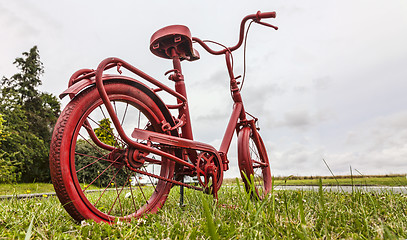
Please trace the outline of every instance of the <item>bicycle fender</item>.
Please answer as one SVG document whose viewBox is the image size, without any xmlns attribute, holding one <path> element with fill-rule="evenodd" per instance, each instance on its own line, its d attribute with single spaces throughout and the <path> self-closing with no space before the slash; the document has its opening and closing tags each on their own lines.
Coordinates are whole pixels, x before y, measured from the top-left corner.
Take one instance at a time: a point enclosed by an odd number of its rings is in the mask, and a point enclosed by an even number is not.
<svg viewBox="0 0 407 240">
<path fill-rule="evenodd" d="M 93 77 L 89 79 L 84 79 L 77 82 L 72 85 L 59 95 L 59 98 L 62 99 L 67 95 L 70 95 L 71 97 L 72 98 L 84 89 L 91 85 L 95 84 L 96 81 L 94 77 Z M 103 81 L 117 79 L 121 79 L 139 83 L 141 84 L 140 82 L 132 78 L 124 76 L 114 75 L 104 75 L 102 79 Z"/>
<path fill-rule="evenodd" d="M 107 74 L 102 77 L 102 81 L 118 80 L 125 81 L 137 88 L 149 96 L 156 104 L 159 108 L 163 114 L 166 120 L 172 128 L 176 125 L 172 116 L 168 108 L 159 96 L 150 88 L 144 84 L 137 80 L 126 76 L 118 75 L 107 75 Z M 77 82 L 72 85 L 59 95 L 60 100 L 61 99 L 68 95 L 73 98 L 83 90 L 87 88 L 96 84 L 96 79 L 93 77 L 89 79 L 84 79 Z M 175 128 L 174 130 L 170 131 L 172 136 L 179 136 L 178 132 Z"/>
</svg>

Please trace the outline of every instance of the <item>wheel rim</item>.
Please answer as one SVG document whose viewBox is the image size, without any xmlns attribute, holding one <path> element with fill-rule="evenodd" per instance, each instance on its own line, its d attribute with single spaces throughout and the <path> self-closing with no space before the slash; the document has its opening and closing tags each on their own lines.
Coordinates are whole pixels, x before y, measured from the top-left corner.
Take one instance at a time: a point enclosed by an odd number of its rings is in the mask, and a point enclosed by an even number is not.
<svg viewBox="0 0 407 240">
<path fill-rule="evenodd" d="M 100 119 L 109 119 L 107 112 L 101 100 L 94 103 L 82 116 L 75 129 L 71 145 L 71 176 L 79 197 L 89 211 L 105 221 L 116 221 L 116 218 L 127 219 L 138 217 L 147 212 L 152 211 L 163 204 L 170 187 L 168 182 L 149 176 L 142 176 L 133 172 L 125 158 L 130 151 L 126 143 L 119 136 L 111 123 L 112 131 L 100 124 Z M 139 111 L 143 103 L 133 98 L 122 95 L 110 95 L 110 99 L 125 131 L 129 136 L 134 127 L 152 130 L 159 130 L 158 122 L 147 110 Z M 169 167 L 171 163 L 167 160 L 155 155 L 149 155 L 148 158 L 157 160 L 131 165 L 136 168 L 154 175 L 159 175 L 170 178 L 172 174 Z M 86 120 L 93 129 L 100 129 L 112 134 L 103 140 L 116 149 L 108 152 L 96 145 L 91 139 L 84 125 Z M 136 127 L 132 122 L 137 121 Z M 102 134 L 99 139 L 104 139 Z"/>
<path fill-rule="evenodd" d="M 266 187 L 267 179 L 267 175 L 269 168 L 264 165 L 267 165 L 268 167 L 268 163 L 265 163 L 265 158 L 260 156 L 262 155 L 259 153 L 259 147 L 253 139 L 252 133 L 249 139 L 250 164 L 250 165 L 252 169 L 253 178 L 254 182 L 253 183 L 258 196 L 262 199 L 266 193 L 268 189 Z"/>
<path fill-rule="evenodd" d="M 270 191 L 272 186 L 272 182 L 270 168 L 266 151 L 264 144 L 259 134 L 257 132 L 257 139 L 254 135 L 251 129 L 247 127 L 248 128 L 243 128 L 239 134 L 239 165 L 243 181 L 244 181 L 247 192 L 251 193 L 252 197 L 256 197 L 262 200 Z"/>
</svg>

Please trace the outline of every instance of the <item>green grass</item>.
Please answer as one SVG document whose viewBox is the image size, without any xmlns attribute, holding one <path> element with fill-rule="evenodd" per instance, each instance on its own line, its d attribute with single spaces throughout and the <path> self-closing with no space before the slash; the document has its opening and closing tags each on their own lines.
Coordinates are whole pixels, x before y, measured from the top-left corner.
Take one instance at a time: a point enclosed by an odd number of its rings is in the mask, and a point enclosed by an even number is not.
<svg viewBox="0 0 407 240">
<path fill-rule="evenodd" d="M 399 174 L 397 175 L 370 175 L 364 176 L 360 175 L 354 176 L 347 175 L 343 176 L 299 176 L 279 177 L 275 177 L 274 185 L 278 186 L 281 185 L 309 185 L 318 186 L 318 182 L 320 178 L 323 179 L 323 185 L 326 186 L 348 185 L 349 186 L 353 185 L 364 186 L 407 186 L 407 181 L 406 174 Z M 234 184 L 235 179 L 224 179 L 224 184 Z"/>
<path fill-rule="evenodd" d="M 21 194 L 38 193 L 45 193 L 54 192 L 54 188 L 52 184 L 48 183 L 21 183 L 19 184 L 0 184 L 0 195 L 17 195 Z"/>
<path fill-rule="evenodd" d="M 369 186 L 407 186 L 407 180 L 406 176 L 391 176 L 387 177 L 371 177 L 353 178 L 349 177 L 345 178 L 340 177 L 336 178 L 323 178 L 323 185 L 328 186 L 347 185 L 352 186 L 350 185 Z M 293 179 L 287 178 L 289 179 L 276 179 L 274 184 L 277 185 L 318 185 L 318 178 L 310 179 Z"/>
<path fill-rule="evenodd" d="M 20 183 L 16 184 L 0 184 L 0 195 L 16 195 L 25 194 L 44 193 L 51 193 L 55 192 L 53 185 L 50 183 Z M 87 189 L 89 190 L 98 189 L 98 188 L 92 185 Z"/>
<path fill-rule="evenodd" d="M 318 185 L 319 178 L 323 178 L 323 185 L 345 185 L 352 185 L 352 180 L 351 176 L 322 177 L 304 177 L 293 176 L 289 177 L 283 177 L 275 178 L 274 185 Z M 32 193 L 45 193 L 54 192 L 53 184 L 49 183 L 21 183 L 19 184 L 0 184 L 0 195 L 14 195 Z M 353 176 L 353 185 L 362 185 L 385 186 L 407 186 L 407 179 L 405 175 L 386 175 L 382 176 Z M 235 184 L 235 179 L 225 179 L 223 184 Z M 96 189 L 92 185 L 91 189 Z"/>
<path fill-rule="evenodd" d="M 41 199 L 9 200 L 0 201 L 0 239 L 20 239 L 25 237 L 33 218 L 30 238 L 39 239 L 200 239 L 324 239 L 382 239 L 407 238 L 407 195 L 394 193 L 387 191 L 379 193 L 366 193 L 358 191 L 350 193 L 322 192 L 300 191 L 273 191 L 268 198 L 262 201 L 254 201 L 249 198 L 242 187 L 222 187 L 219 196 L 219 201 L 217 205 L 211 197 L 195 191 L 187 190 L 184 208 L 179 207 L 179 198 L 178 189 L 174 188 L 162 210 L 153 215 L 148 215 L 144 218 L 135 220 L 129 223 L 119 223 L 114 225 L 102 224 L 97 224 L 91 221 L 85 221 L 78 224 L 66 213 L 56 197 L 50 197 Z"/>
</svg>

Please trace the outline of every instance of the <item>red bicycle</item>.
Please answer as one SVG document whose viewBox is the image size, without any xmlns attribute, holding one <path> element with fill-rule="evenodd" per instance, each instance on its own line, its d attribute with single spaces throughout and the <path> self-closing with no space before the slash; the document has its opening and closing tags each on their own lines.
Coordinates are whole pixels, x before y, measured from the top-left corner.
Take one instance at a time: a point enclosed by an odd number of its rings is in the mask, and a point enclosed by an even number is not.
<svg viewBox="0 0 407 240">
<path fill-rule="evenodd" d="M 260 20 L 264 18 L 275 18 L 275 12 L 258 13 L 246 16 L 241 23 L 239 41 L 234 47 L 223 47 L 219 52 L 207 46 L 206 42 L 192 36 L 187 26 L 173 25 L 160 29 L 152 35 L 150 49 L 156 56 L 173 60 L 173 69 L 167 72 L 169 79 L 175 82 L 175 90 L 172 89 L 126 62 L 117 58 L 108 58 L 101 62 L 96 70 L 84 69 L 75 72 L 69 80 L 69 87 L 59 97 L 69 95 L 71 99 L 61 114 L 54 129 L 50 154 L 50 165 L 52 180 L 59 199 L 68 213 L 76 220 L 91 219 L 108 222 L 125 221 L 155 212 L 164 204 L 171 189 L 175 185 L 211 193 L 216 198 L 223 179 L 223 172 L 227 170 L 229 161 L 227 155 L 235 130 L 238 137 L 238 163 L 246 189 L 254 197 L 262 199 L 271 190 L 272 184 L 269 162 L 264 144 L 255 125 L 258 119 L 245 112 L 238 81 L 233 72 L 232 52 L 241 47 L 245 34 L 245 25 L 248 20 L 277 29 L 278 28 Z M 181 65 L 182 60 L 193 61 L 199 59 L 199 54 L 193 47 L 193 42 L 201 45 L 205 50 L 214 55 L 225 55 L 227 68 L 230 79 L 230 90 L 234 104 L 232 113 L 219 150 L 210 145 L 193 140 L 187 96 Z M 176 98 L 176 103 L 167 104 L 162 100 L 161 93 Z M 121 75 L 124 68 L 144 81 Z M 105 70 L 116 68 L 120 74 L 106 74 Z M 196 178 L 195 183 L 185 179 Z"/>
</svg>

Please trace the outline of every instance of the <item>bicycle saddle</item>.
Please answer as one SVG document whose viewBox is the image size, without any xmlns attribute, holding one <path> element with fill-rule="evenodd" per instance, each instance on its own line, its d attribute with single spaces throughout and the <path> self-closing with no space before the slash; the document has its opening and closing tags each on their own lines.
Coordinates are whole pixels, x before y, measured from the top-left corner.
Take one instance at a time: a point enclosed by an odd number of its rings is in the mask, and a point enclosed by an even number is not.
<svg viewBox="0 0 407 240">
<path fill-rule="evenodd" d="M 191 61 L 198 60 L 200 57 L 198 51 L 193 48 L 192 44 L 192 40 L 191 33 L 188 27 L 181 25 L 172 25 L 163 28 L 155 32 L 152 36 L 150 40 L 150 48 L 151 52 L 157 56 L 168 59 L 172 59 L 171 54 L 171 49 L 174 48 L 180 60 L 185 60 Z"/>
</svg>

